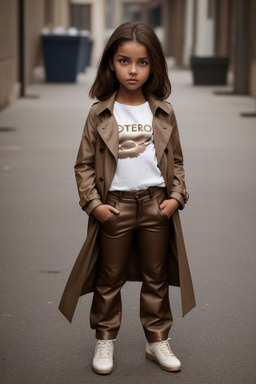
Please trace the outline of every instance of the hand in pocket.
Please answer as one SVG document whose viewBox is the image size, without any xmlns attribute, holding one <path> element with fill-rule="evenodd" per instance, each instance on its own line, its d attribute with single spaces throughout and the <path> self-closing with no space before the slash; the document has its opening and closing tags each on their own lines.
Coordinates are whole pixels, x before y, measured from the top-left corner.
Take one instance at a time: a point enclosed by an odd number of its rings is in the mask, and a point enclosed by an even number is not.
<svg viewBox="0 0 256 384">
<path fill-rule="evenodd" d="M 110 205 L 106 204 L 101 204 L 94 208 L 92 212 L 91 212 L 97 220 L 103 223 L 107 220 L 108 220 L 112 213 L 117 214 L 117 215 L 121 212 L 117 210 L 117 209 Z"/>
<path fill-rule="evenodd" d="M 162 204 L 160 205 L 160 209 L 162 209 L 165 214 L 166 214 L 169 219 L 178 208 L 180 204 L 179 201 L 174 198 L 172 198 L 170 199 L 164 200 Z"/>
</svg>

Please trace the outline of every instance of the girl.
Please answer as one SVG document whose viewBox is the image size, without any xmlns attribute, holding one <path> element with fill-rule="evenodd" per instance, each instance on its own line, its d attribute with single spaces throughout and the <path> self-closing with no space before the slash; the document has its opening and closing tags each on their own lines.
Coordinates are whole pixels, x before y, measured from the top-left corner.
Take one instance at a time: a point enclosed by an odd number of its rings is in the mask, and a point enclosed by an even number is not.
<svg viewBox="0 0 256 384">
<path fill-rule="evenodd" d="M 62 297 L 59 308 L 71 323 L 79 296 L 94 291 L 90 317 L 91 328 L 96 330 L 96 345 L 92 366 L 95 373 L 108 374 L 113 371 L 114 342 L 120 326 L 121 318 L 121 300 L 120 291 L 126 280 L 142 281 L 140 300 L 140 317 L 146 338 L 146 358 L 153 360 L 162 368 L 168 371 L 177 371 L 181 369 L 181 363 L 170 349 L 168 334 L 172 324 L 172 316 L 169 303 L 168 290 L 169 285 L 181 286 L 183 316 L 195 306 L 193 288 L 185 250 L 178 210 L 183 209 L 187 199 L 187 195 L 184 178 L 183 159 L 175 116 L 171 105 L 164 100 L 170 95 L 171 87 L 168 77 L 166 62 L 159 40 L 151 28 L 142 23 L 127 22 L 116 29 L 108 41 L 100 62 L 96 79 L 90 91 L 90 97 L 100 100 L 91 107 L 84 129 L 75 167 L 75 171 L 81 207 L 89 216 L 88 235 L 71 273 Z"/>
</svg>

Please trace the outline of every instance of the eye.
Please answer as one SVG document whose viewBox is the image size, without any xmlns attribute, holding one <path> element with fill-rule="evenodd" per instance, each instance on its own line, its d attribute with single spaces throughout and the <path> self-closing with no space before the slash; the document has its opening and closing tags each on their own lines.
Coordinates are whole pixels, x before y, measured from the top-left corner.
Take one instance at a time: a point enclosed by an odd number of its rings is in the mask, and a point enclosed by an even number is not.
<svg viewBox="0 0 256 384">
<path fill-rule="evenodd" d="M 118 61 L 122 64 L 127 64 L 127 60 L 125 59 L 121 59 Z"/>
<path fill-rule="evenodd" d="M 142 66 L 145 66 L 149 64 L 148 61 L 142 60 L 141 60 L 139 64 Z"/>
</svg>

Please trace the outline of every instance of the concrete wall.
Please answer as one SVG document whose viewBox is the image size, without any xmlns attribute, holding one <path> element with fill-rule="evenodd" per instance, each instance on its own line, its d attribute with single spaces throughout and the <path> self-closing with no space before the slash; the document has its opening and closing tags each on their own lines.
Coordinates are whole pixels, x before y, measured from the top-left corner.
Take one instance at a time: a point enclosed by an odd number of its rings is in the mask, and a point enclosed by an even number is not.
<svg viewBox="0 0 256 384">
<path fill-rule="evenodd" d="M 53 26 L 62 26 L 66 29 L 70 27 L 70 17 L 69 0 L 54 0 L 50 3 L 52 3 L 52 22 Z"/>
<path fill-rule="evenodd" d="M 69 28 L 69 0 L 25 0 L 24 14 L 25 26 L 25 83 L 28 84 L 32 82 L 34 77 L 33 73 L 36 68 L 43 66 L 43 60 L 41 40 L 40 36 L 42 28 L 47 27 L 52 28 L 58 26 L 62 26 L 66 29 Z"/>
<path fill-rule="evenodd" d="M 0 74 L 0 108 L 2 108 L 11 102 L 16 98 L 17 90 L 16 84 L 18 80 L 18 46 L 17 42 L 18 34 L 17 28 L 18 12 L 18 0 L 1 0 L 0 3 Z"/>
<path fill-rule="evenodd" d="M 163 0 L 163 18 L 164 40 L 164 49 L 165 55 L 175 58 L 175 61 L 178 66 L 182 64 L 183 53 L 183 49 L 185 25 L 185 0 L 173 0 L 171 1 L 167 0 Z"/>
<path fill-rule="evenodd" d="M 196 36 L 195 55 L 200 56 L 206 56 L 214 54 L 214 19 L 208 15 L 209 0 L 197 0 L 196 28 Z"/>
<path fill-rule="evenodd" d="M 249 34 L 250 38 L 249 55 L 250 64 L 249 89 L 250 93 L 255 99 L 256 101 L 256 21 L 255 23 L 256 17 L 256 1 L 254 0 L 250 0 L 250 10 L 249 8 L 250 15 L 250 19 Z"/>
<path fill-rule="evenodd" d="M 33 81 L 35 69 L 43 66 L 42 48 L 40 36 L 42 28 L 47 27 L 63 26 L 69 28 L 69 0 L 24 0 L 24 14 L 23 18 L 24 22 L 24 80 L 25 84 L 29 84 Z M 20 81 L 19 66 L 20 68 L 19 35 L 20 0 L 0 0 L 0 98 L 0 109 L 11 103 L 19 96 Z"/>
<path fill-rule="evenodd" d="M 25 83 L 28 84 L 33 81 L 33 69 L 42 65 L 42 51 L 41 47 L 40 34 L 42 29 L 45 25 L 45 7 L 44 0 L 26 0 L 24 6 L 25 33 L 24 47 L 25 51 Z"/>
<path fill-rule="evenodd" d="M 215 54 L 222 56 L 231 56 L 231 37 L 234 26 L 233 2 L 229 0 L 216 0 L 216 7 L 215 30 Z"/>
<path fill-rule="evenodd" d="M 184 35 L 183 54 L 182 63 L 183 67 L 188 68 L 190 65 L 190 58 L 193 52 L 193 45 L 194 41 L 193 37 L 194 31 L 194 0 L 186 0 L 185 5 L 185 11 L 184 9 L 185 15 Z"/>
<path fill-rule="evenodd" d="M 105 0 L 71 0 L 71 3 L 76 4 L 90 4 L 92 8 L 91 15 L 92 15 L 91 26 L 92 27 L 91 32 L 91 37 L 93 41 L 93 46 L 91 64 L 96 66 L 103 51 L 105 44 Z"/>
</svg>

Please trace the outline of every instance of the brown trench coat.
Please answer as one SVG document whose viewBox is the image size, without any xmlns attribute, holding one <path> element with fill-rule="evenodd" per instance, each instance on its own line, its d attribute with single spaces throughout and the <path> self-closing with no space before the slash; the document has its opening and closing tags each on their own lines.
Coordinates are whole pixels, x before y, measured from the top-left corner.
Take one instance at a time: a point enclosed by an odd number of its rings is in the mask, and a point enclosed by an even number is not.
<svg viewBox="0 0 256 384">
<path fill-rule="evenodd" d="M 81 206 L 89 216 L 87 237 L 78 256 L 68 280 L 60 302 L 59 309 L 71 323 L 79 297 L 94 290 L 95 279 L 97 268 L 97 260 L 99 254 L 97 236 L 99 228 L 99 222 L 90 213 L 96 206 L 105 202 L 107 197 L 108 191 L 115 172 L 118 156 L 119 141 L 117 123 L 113 114 L 113 107 L 115 99 L 115 95 L 103 102 L 95 103 L 91 108 L 86 121 L 75 167 L 76 177 Z M 155 147 L 158 165 L 165 180 L 168 196 L 173 197 L 180 201 L 180 207 L 182 210 L 187 199 L 187 195 L 184 177 L 183 159 L 176 119 L 171 105 L 164 101 L 160 101 L 152 97 L 148 100 L 153 114 L 153 127 Z M 183 316 L 195 306 L 195 301 L 193 288 L 178 211 L 176 211 L 170 220 L 171 232 L 169 243 L 168 266 L 168 284 L 181 287 L 182 309 Z M 129 261 L 127 281 L 142 281 L 137 262 L 136 247 L 133 247 Z"/>
</svg>

